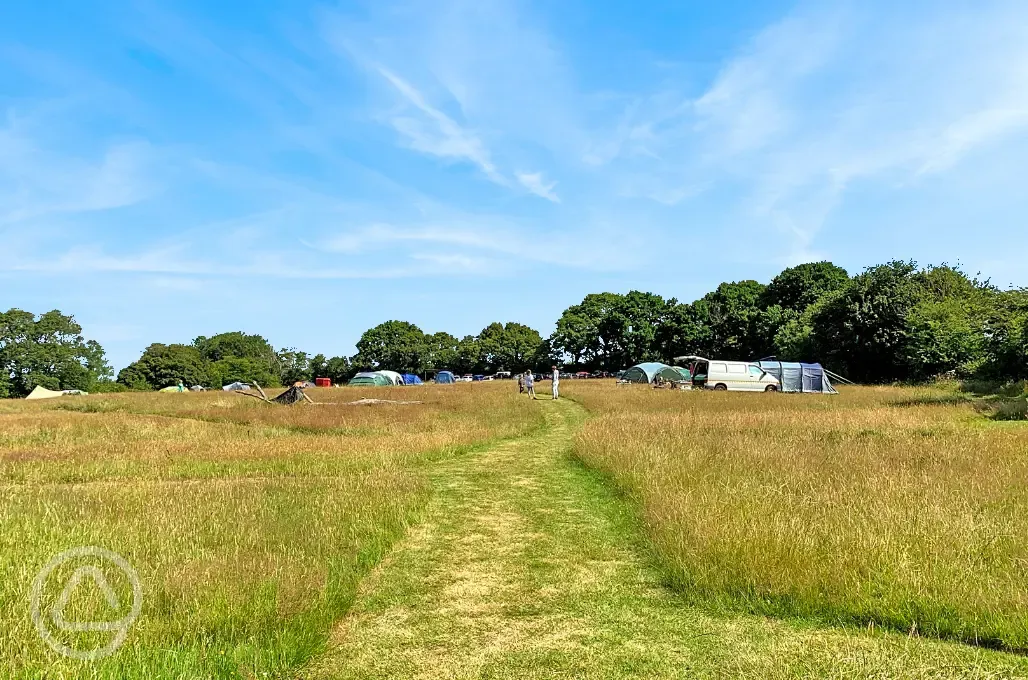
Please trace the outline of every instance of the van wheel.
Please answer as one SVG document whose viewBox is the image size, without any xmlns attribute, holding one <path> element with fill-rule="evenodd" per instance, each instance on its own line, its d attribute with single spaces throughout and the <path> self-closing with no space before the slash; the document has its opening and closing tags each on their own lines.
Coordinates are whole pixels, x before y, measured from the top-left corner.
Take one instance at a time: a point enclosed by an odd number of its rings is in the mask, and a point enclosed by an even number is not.
<svg viewBox="0 0 1028 680">
<path fill-rule="evenodd" d="M 727 385 L 719 383 L 715 385 L 713 389 L 716 391 L 727 391 Z"/>
<path fill-rule="evenodd" d="M 775 385 L 769 385 L 765 388 L 764 392 L 777 392 L 779 388 Z"/>
</svg>

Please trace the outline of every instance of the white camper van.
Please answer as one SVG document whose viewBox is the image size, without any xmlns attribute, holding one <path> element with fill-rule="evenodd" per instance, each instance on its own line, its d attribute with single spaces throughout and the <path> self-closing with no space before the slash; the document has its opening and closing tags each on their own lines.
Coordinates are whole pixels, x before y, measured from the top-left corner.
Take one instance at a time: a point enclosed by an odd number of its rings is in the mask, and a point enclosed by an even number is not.
<svg viewBox="0 0 1028 680">
<path fill-rule="evenodd" d="M 725 361 L 694 356 L 675 357 L 676 363 L 688 367 L 693 377 L 694 387 L 705 387 L 709 389 L 720 390 L 777 392 L 780 388 L 779 380 L 754 362 Z"/>
</svg>

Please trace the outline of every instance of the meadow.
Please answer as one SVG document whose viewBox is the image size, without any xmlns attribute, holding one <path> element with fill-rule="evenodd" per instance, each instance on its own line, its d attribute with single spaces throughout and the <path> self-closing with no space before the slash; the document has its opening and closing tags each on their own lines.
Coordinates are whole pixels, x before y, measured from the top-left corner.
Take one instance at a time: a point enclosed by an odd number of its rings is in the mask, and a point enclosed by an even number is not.
<svg viewBox="0 0 1028 680">
<path fill-rule="evenodd" d="M 414 521 L 430 490 L 425 471 L 434 463 L 490 441 L 529 433 L 541 425 L 539 413 L 521 407 L 509 391 L 462 388 L 458 389 L 316 390 L 308 392 L 319 405 L 275 406 L 228 393 L 95 395 L 47 401 L 0 401 L 0 678 L 142 678 L 280 677 L 322 649 L 332 624 L 349 608 L 358 582 Z M 56 655 L 44 645 L 31 623 L 28 594 L 37 571 L 54 555 L 72 547 L 98 545 L 121 554 L 139 572 L 145 596 L 142 615 L 119 653 L 89 666 Z M 94 620 L 105 603 L 80 597 L 68 620 Z M 425 404 L 356 406 L 345 403 L 369 396 L 399 400 L 424 400 Z"/>
<path fill-rule="evenodd" d="M 1028 677 L 1028 487 L 1028 425 L 996 419 L 954 390 L 852 387 L 835 396 L 664 391 L 585 380 L 565 383 L 566 400 L 530 402 L 509 382 L 433 387 L 312 389 L 315 405 L 275 406 L 227 393 L 133 393 L 0 403 L 0 677 L 22 679 L 457 677 L 825 677 Z M 143 585 L 143 613 L 117 654 L 93 663 L 60 657 L 43 643 L 30 617 L 29 594 L 36 574 L 56 553 L 92 544 L 116 551 L 137 570 Z M 68 620 L 105 620 L 110 606 L 94 593 L 73 600 Z M 58 568 L 43 605 L 54 605 L 70 568 Z M 72 633 L 67 641 L 104 643 L 111 633 Z M 352 405 L 363 397 L 423 402 L 407 404 Z M 128 583 L 115 582 L 120 600 L 132 597 Z"/>
<path fill-rule="evenodd" d="M 838 396 L 668 392 L 582 382 L 571 382 L 565 390 L 595 415 L 575 440 L 575 454 L 588 465 L 604 471 L 636 504 L 668 582 L 689 602 L 709 610 L 739 611 L 869 628 L 881 627 L 1019 651 L 1028 649 L 1028 428 L 1024 422 L 999 422 L 953 391 L 888 387 L 845 387 Z"/>
</svg>

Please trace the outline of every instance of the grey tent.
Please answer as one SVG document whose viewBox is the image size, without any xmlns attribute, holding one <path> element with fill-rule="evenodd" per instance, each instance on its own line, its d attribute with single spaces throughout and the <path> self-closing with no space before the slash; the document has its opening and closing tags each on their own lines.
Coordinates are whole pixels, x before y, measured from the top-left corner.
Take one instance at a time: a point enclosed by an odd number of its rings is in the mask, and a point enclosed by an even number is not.
<svg viewBox="0 0 1028 680">
<path fill-rule="evenodd" d="M 660 377 L 669 382 L 684 381 L 690 381 L 691 377 L 688 371 L 682 368 L 669 366 L 658 362 L 648 362 L 636 365 L 626 371 L 620 376 L 620 380 L 629 382 L 642 383 L 652 383 L 656 378 Z"/>
<path fill-rule="evenodd" d="M 786 362 L 763 360 L 757 363 L 762 369 L 775 377 L 779 380 L 781 391 L 786 392 L 837 394 L 837 392 L 830 382 L 827 373 L 820 364 Z"/>
</svg>

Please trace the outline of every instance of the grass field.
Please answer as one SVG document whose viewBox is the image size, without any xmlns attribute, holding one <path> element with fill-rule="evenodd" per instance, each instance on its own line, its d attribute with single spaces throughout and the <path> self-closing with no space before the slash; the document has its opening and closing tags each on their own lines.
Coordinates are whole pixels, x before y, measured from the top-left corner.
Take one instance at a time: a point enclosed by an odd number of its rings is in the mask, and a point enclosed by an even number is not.
<svg viewBox="0 0 1028 680">
<path fill-rule="evenodd" d="M 646 527 L 677 590 L 704 606 L 867 626 L 880 626 L 1019 650 L 1028 648 L 1028 428 L 1022 423 L 996 422 L 975 410 L 971 404 L 940 390 L 893 388 L 848 388 L 838 397 L 670 392 L 574 383 L 566 390 L 598 415 L 576 438 L 576 455 L 611 476 L 641 504 Z"/>
<path fill-rule="evenodd" d="M 1022 422 L 995 422 L 948 394 L 905 389 L 857 388 L 836 397 L 696 393 L 614 388 L 611 382 L 568 381 L 567 400 L 530 402 L 508 382 L 441 387 L 310 390 L 318 406 L 276 407 L 225 393 L 97 395 L 40 402 L 0 402 L 0 678 L 284 678 L 303 679 L 365 678 L 1028 677 L 1028 657 L 985 647 L 1026 647 L 1027 430 Z M 43 644 L 30 618 L 29 595 L 35 575 L 54 554 L 86 544 L 120 552 L 139 572 L 144 590 L 143 612 L 119 652 L 95 664 L 60 657 Z M 76 599 L 70 620 L 92 620 L 110 608 L 94 595 Z M 360 406 L 346 404 L 365 396 L 421 400 L 423 404 Z M 122 600 L 131 595 L 125 583 L 114 583 Z"/>
<path fill-rule="evenodd" d="M 425 475 L 429 463 L 486 441 L 528 433 L 540 425 L 539 414 L 521 407 L 507 391 L 395 389 L 384 396 L 381 390 L 310 390 L 318 406 L 276 407 L 233 394 L 127 394 L 38 402 L 0 402 L 0 663 L 0 678 L 51 678 L 141 678 L 275 677 L 305 661 L 322 647 L 333 622 L 349 608 L 358 581 L 413 520 L 430 492 Z M 143 615 L 122 650 L 84 672 L 81 662 L 60 658 L 43 645 L 30 620 L 28 594 L 36 572 L 57 552 L 95 544 L 122 554 L 139 572 L 145 591 Z M 427 400 L 423 405 L 350 406 L 343 403 L 365 396 Z M 90 620 L 89 608 L 104 605 L 84 598 L 77 620 Z"/>
</svg>

